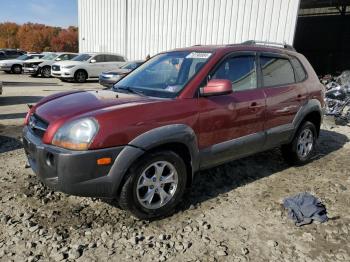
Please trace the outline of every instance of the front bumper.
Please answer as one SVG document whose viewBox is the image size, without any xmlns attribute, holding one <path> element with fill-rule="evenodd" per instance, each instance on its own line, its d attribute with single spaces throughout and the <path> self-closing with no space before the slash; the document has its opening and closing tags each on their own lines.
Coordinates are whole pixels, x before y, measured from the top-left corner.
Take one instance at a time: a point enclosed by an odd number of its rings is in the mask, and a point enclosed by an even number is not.
<svg viewBox="0 0 350 262">
<path fill-rule="evenodd" d="M 74 78 L 74 70 L 62 68 L 61 69 L 60 71 L 51 71 L 51 75 L 54 77 L 59 78 L 67 78 L 69 79 Z"/>
<path fill-rule="evenodd" d="M 99 78 L 99 82 L 102 86 L 109 87 L 113 87 L 114 85 L 118 80 L 114 79 L 107 79 L 100 76 Z"/>
<path fill-rule="evenodd" d="M 124 147 L 117 147 L 97 150 L 77 151 L 69 150 L 50 145 L 43 144 L 40 138 L 32 133 L 32 131 L 26 125 L 23 130 L 23 141 L 24 149 L 31 167 L 42 182 L 54 190 L 60 191 L 69 194 L 73 195 L 91 197 L 112 198 L 115 193 L 115 182 L 110 173 L 112 165 L 106 166 L 97 166 L 97 159 L 105 157 L 112 157 L 112 164 Z"/>
<path fill-rule="evenodd" d="M 35 68 L 31 68 L 23 67 L 23 72 L 24 74 L 28 74 L 33 75 L 38 73 L 39 71 L 39 67 Z"/>
</svg>

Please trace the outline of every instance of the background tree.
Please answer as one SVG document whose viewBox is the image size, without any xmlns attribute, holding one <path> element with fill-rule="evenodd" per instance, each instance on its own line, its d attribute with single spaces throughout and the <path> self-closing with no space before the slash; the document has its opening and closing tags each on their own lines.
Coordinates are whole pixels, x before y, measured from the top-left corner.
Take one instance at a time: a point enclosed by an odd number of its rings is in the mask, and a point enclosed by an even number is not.
<svg viewBox="0 0 350 262">
<path fill-rule="evenodd" d="M 21 25 L 7 22 L 5 23 L 0 23 L 0 48 L 19 48 L 28 51 L 36 52 L 49 51 L 63 51 L 78 52 L 78 31 L 77 27 L 71 27 L 64 29 L 57 27 L 47 26 L 42 24 L 28 23 Z"/>
</svg>

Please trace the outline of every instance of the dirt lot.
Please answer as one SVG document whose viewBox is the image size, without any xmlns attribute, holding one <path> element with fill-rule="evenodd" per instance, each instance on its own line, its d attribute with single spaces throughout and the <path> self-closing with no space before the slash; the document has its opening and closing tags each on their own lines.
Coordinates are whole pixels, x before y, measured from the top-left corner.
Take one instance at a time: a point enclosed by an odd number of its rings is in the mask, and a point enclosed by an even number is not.
<svg viewBox="0 0 350 262">
<path fill-rule="evenodd" d="M 4 86 L 4 93 L 0 98 L 0 181 L 1 185 L 0 206 L 0 261 L 7 261 L 135 261 L 329 261 L 350 261 L 350 160 L 350 127 L 342 127 L 334 126 L 331 120 L 326 120 L 323 126 L 318 147 L 318 154 L 312 162 L 302 167 L 289 167 L 283 161 L 277 149 L 227 164 L 201 173 L 196 179 L 193 188 L 175 215 L 162 220 L 150 222 L 138 221 L 125 212 L 110 204 L 94 199 L 80 198 L 52 192 L 40 184 L 31 170 L 25 167 L 26 161 L 20 140 L 21 127 L 27 103 L 34 103 L 42 97 L 52 93 L 74 88 L 101 88 L 95 81 L 84 85 L 64 83 L 51 79 L 38 79 L 25 76 L 7 75 L 0 73 L 0 81 L 13 81 Z M 283 198 L 306 190 L 322 199 L 328 209 L 330 220 L 323 224 L 313 224 L 298 228 L 288 218 L 281 204 Z"/>
</svg>

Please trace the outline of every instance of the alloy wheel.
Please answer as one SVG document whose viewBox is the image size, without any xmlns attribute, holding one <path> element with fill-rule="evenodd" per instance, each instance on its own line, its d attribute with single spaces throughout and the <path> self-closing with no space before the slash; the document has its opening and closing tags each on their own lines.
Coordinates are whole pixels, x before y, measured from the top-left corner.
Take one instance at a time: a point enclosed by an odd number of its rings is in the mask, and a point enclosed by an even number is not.
<svg viewBox="0 0 350 262">
<path fill-rule="evenodd" d="M 309 155 L 313 148 L 314 140 L 313 132 L 308 128 L 306 128 L 300 133 L 297 144 L 297 153 L 300 159 L 301 158 L 305 158 Z"/>
<path fill-rule="evenodd" d="M 178 184 L 178 174 L 174 166 L 170 162 L 166 161 L 157 161 L 148 166 L 142 173 L 138 180 L 137 185 L 137 199 L 140 204 L 144 207 L 148 209 L 157 209 L 162 207 L 168 203 L 173 197 L 176 191 Z"/>
</svg>

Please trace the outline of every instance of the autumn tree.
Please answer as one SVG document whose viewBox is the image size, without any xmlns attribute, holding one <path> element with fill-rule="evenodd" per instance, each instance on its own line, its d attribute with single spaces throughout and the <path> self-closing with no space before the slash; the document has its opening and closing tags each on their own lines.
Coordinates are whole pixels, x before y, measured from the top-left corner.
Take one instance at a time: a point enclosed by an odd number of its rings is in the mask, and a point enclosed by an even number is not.
<svg viewBox="0 0 350 262">
<path fill-rule="evenodd" d="M 78 31 L 76 27 L 70 27 L 67 29 L 61 30 L 58 35 L 52 38 L 51 42 L 51 46 L 53 51 L 61 51 L 63 50 L 69 52 L 78 52 Z"/>
<path fill-rule="evenodd" d="M 78 29 L 75 27 L 71 27 L 64 29 L 57 27 L 47 26 L 42 24 L 28 23 L 21 25 L 14 23 L 7 22 L 5 23 L 0 23 L 0 48 L 19 48 L 28 51 L 38 52 L 47 51 L 65 51 L 78 52 Z"/>
<path fill-rule="evenodd" d="M 17 34 L 19 27 L 20 26 L 15 23 L 5 22 L 7 23 L 0 23 L 0 48 L 4 48 L 9 47 L 18 48 L 19 46 L 18 40 L 17 38 Z"/>
</svg>

